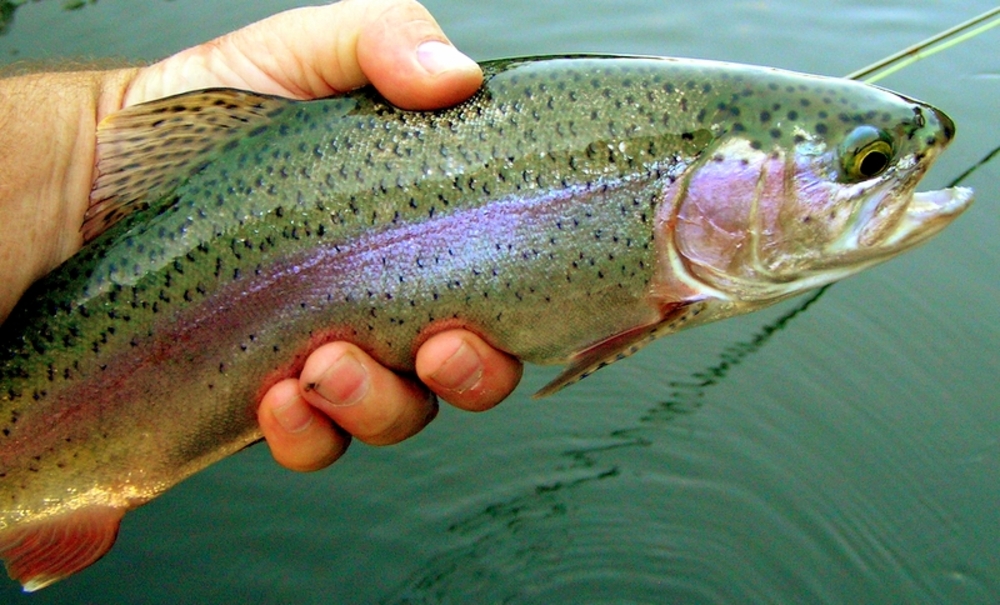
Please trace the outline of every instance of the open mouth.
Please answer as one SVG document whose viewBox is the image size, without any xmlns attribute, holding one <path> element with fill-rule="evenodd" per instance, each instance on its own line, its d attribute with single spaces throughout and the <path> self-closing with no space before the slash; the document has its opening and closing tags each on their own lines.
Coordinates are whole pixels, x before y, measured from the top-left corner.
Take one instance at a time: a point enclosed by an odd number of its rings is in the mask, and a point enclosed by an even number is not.
<svg viewBox="0 0 1000 605">
<path fill-rule="evenodd" d="M 882 244 L 893 248 L 913 245 L 937 233 L 970 205 L 973 200 L 973 190 L 963 187 L 956 187 L 940 190 L 914 193 L 905 211 L 901 216 L 895 228 Z"/>
<path fill-rule="evenodd" d="M 957 214 L 969 206 L 973 198 L 973 193 L 971 189 L 963 187 L 956 187 L 936 191 L 918 192 L 914 193 L 907 211 L 907 216 L 927 219 L 936 216 L 949 216 Z"/>
</svg>

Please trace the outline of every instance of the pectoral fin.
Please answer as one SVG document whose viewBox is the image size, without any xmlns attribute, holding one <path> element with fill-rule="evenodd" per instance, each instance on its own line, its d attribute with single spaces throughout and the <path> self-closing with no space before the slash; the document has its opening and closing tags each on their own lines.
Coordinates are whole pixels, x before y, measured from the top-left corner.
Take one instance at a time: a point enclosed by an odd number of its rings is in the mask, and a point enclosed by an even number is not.
<svg viewBox="0 0 1000 605">
<path fill-rule="evenodd" d="M 699 314 L 704 307 L 704 303 L 680 304 L 664 312 L 663 317 L 659 322 L 636 327 L 614 335 L 581 351 L 574 356 L 569 366 L 553 380 L 532 396 L 536 399 L 546 397 L 589 376 L 598 370 L 632 355 L 651 342 L 661 336 L 675 332 L 685 325 L 690 319 Z"/>
<path fill-rule="evenodd" d="M 89 566 L 105 554 L 114 543 L 124 510 L 105 506 L 91 506 L 36 521 L 32 521 L 0 531 L 0 557 L 4 560 L 9 576 L 22 584 L 25 592 L 33 592 Z"/>
</svg>

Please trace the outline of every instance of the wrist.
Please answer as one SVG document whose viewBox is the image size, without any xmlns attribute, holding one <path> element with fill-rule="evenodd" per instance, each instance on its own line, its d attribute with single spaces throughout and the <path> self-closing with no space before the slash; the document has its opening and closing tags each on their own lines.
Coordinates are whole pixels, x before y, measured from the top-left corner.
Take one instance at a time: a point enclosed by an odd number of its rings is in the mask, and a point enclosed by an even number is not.
<svg viewBox="0 0 1000 605">
<path fill-rule="evenodd" d="M 0 155 L 6 163 L 0 175 L 0 214 L 3 218 L 4 235 L 0 240 L 0 270 L 4 276 L 4 287 L 0 292 L 0 323 L 4 319 L 28 286 L 74 254 L 82 244 L 80 230 L 94 176 L 96 136 L 96 126 L 99 120 L 120 108 L 129 82 L 134 78 L 136 69 L 29 74 L 0 80 Z"/>
</svg>

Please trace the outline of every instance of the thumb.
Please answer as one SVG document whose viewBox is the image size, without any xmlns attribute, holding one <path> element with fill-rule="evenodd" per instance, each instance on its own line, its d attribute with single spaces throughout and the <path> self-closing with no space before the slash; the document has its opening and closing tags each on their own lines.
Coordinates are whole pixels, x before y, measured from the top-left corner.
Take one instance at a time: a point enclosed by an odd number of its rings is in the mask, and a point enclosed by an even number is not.
<svg viewBox="0 0 1000 605">
<path fill-rule="evenodd" d="M 417 2 L 388 0 L 383 2 L 363 3 L 379 15 L 360 30 L 356 50 L 358 63 L 366 77 L 390 102 L 407 109 L 428 109 L 455 104 L 469 97 L 481 85 L 482 73 L 478 65 L 451 45 L 432 16 Z M 375 8 L 381 4 L 382 10 Z M 359 5 L 363 2 L 350 2 Z"/>
<path fill-rule="evenodd" d="M 453 47 L 428 11 L 414 0 L 347 0 L 332 5 L 302 8 L 283 12 L 207 43 L 186 50 L 140 71 L 128 92 L 124 106 L 196 89 L 223 86 L 298 98 L 314 98 L 346 91 L 371 83 L 391 102 L 407 109 L 429 109 L 454 104 L 470 96 L 481 83 L 482 73 L 477 64 Z"/>
</svg>

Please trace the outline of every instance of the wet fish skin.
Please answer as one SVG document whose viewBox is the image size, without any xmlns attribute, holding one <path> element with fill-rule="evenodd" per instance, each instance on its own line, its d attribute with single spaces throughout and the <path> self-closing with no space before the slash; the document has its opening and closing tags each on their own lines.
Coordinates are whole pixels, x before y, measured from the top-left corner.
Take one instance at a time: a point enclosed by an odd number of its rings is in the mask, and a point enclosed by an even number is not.
<svg viewBox="0 0 1000 605">
<path fill-rule="evenodd" d="M 261 393 L 280 379 L 297 374 L 308 352 L 324 341 L 350 339 L 396 370 L 411 371 L 415 350 L 433 332 L 460 325 L 478 332 L 494 345 L 532 363 L 574 363 L 557 387 L 637 349 L 652 338 L 681 328 L 754 310 L 890 257 L 942 227 L 968 203 L 968 193 L 942 194 L 938 209 L 899 232 L 915 183 L 955 132 L 950 120 L 933 108 L 872 87 L 761 68 L 682 60 L 578 57 L 496 62 L 485 66 L 486 83 L 474 99 L 446 111 L 418 113 L 395 110 L 370 89 L 308 104 L 224 91 L 160 102 L 154 106 L 185 121 L 216 102 L 252 108 L 233 134 L 192 154 L 182 135 L 151 146 L 195 159 L 192 170 L 167 174 L 134 201 L 139 207 L 33 289 L 0 330 L 0 550 L 13 576 L 35 589 L 88 565 L 110 547 L 122 513 L 155 497 L 187 476 L 259 439 L 255 412 Z M 863 124 L 894 136 L 894 157 L 884 176 L 852 182 L 841 173 L 845 141 Z M 50 540 L 56 531 L 82 534 L 83 554 L 55 567 L 26 543 Z M 890 247 L 880 237 L 845 250 L 846 234 L 864 219 L 897 239 Z M 131 110 L 153 132 L 184 129 L 149 119 L 142 107 Z M 829 226 L 819 214 L 803 228 L 803 207 L 829 211 Z M 110 188 L 143 189 L 126 175 Z M 745 203 L 726 206 L 713 189 Z M 863 213 L 865 195 L 883 200 Z M 731 237 L 742 228 L 754 238 Z"/>
</svg>

